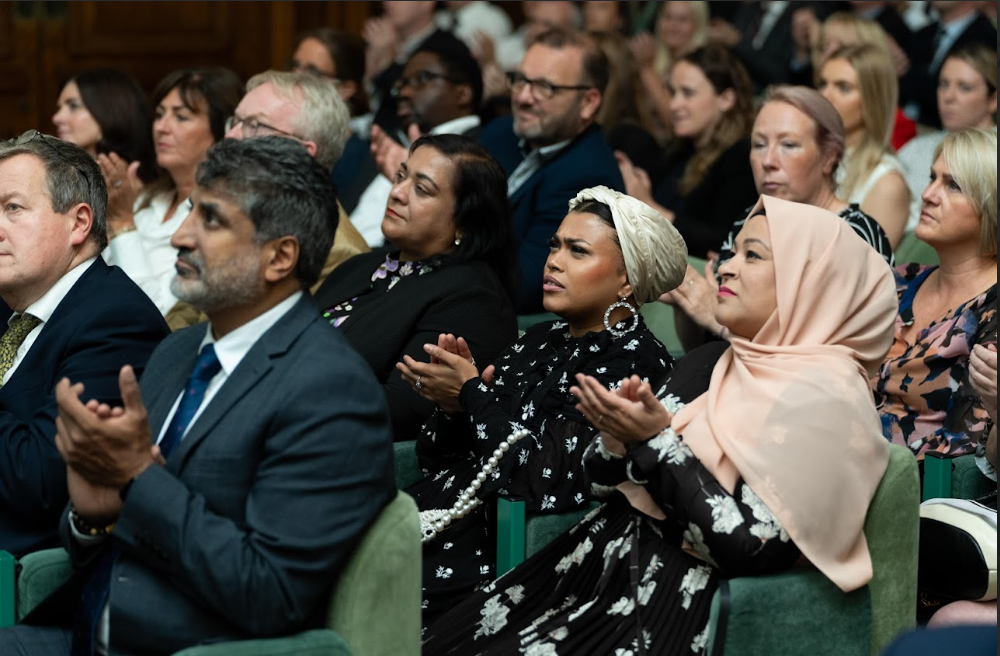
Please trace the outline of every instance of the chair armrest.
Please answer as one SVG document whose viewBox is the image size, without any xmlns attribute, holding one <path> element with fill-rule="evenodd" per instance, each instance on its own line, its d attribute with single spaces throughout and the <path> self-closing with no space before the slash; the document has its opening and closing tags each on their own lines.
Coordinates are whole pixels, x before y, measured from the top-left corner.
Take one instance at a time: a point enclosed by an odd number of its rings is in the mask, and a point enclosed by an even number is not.
<svg viewBox="0 0 1000 656">
<path fill-rule="evenodd" d="M 539 551 L 554 539 L 574 526 L 599 504 L 592 502 L 581 508 L 560 513 L 526 515 L 525 503 L 500 497 L 497 503 L 497 577 L 505 573 Z"/>
<path fill-rule="evenodd" d="M 0 628 L 13 626 L 15 621 L 16 592 L 15 581 L 15 572 L 16 560 L 11 554 L 5 551 L 0 551 Z"/>
<path fill-rule="evenodd" d="M 796 569 L 772 575 L 736 578 L 722 581 L 713 598 L 710 614 L 707 655 L 716 656 L 857 656 L 868 656 L 871 649 L 871 605 L 868 587 L 846 594 L 819 572 L 811 569 Z"/>
<path fill-rule="evenodd" d="M 250 640 L 194 646 L 178 652 L 173 656 L 352 656 L 346 642 L 335 632 L 326 628 L 308 631 L 289 637 Z"/>
<path fill-rule="evenodd" d="M 20 571 L 17 582 L 17 618 L 18 622 L 43 601 L 60 588 L 71 576 L 74 570 L 68 553 L 62 548 L 53 548 L 30 553 L 23 556 L 18 563 Z"/>
<path fill-rule="evenodd" d="M 974 455 L 965 455 L 957 457 L 947 457 L 936 452 L 926 452 L 924 461 L 923 500 L 942 498 L 975 499 L 986 495 L 996 489 L 996 484 L 982 473 L 978 466 Z"/>
<path fill-rule="evenodd" d="M 403 490 L 423 478 L 423 472 L 421 471 L 416 451 L 416 440 L 397 442 L 393 444 L 395 469 L 395 480 L 397 488 Z"/>
</svg>

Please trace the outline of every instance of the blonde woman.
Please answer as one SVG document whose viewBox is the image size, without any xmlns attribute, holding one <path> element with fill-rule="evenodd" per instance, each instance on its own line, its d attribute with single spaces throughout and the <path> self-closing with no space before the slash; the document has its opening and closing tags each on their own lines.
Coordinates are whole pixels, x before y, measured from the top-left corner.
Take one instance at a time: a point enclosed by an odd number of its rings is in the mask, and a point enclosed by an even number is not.
<svg viewBox="0 0 1000 656">
<path fill-rule="evenodd" d="M 862 211 L 876 219 L 888 235 L 894 249 L 902 238 L 908 219 L 910 196 L 901 165 L 893 155 L 890 140 L 898 96 L 898 82 L 890 60 L 884 50 L 869 44 L 838 49 L 825 61 L 818 75 L 817 89 L 836 108 L 844 123 L 847 151 L 837 176 L 838 196 L 850 203 L 857 203 Z"/>
<path fill-rule="evenodd" d="M 650 106 L 660 122 L 660 127 L 656 135 L 661 142 L 672 136 L 670 102 L 670 95 L 667 84 L 672 66 L 680 57 L 706 44 L 709 19 L 708 3 L 703 1 L 682 1 L 678 2 L 662 2 L 657 15 L 655 34 L 643 33 L 633 37 L 630 44 L 639 68 L 641 82 Z"/>
</svg>

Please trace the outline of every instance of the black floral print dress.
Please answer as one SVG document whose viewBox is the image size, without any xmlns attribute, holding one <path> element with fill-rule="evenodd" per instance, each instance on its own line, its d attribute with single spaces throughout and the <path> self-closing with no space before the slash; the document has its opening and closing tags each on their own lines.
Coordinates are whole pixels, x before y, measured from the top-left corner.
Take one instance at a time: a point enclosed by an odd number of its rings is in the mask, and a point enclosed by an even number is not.
<svg viewBox="0 0 1000 656">
<path fill-rule="evenodd" d="M 801 554 L 776 519 L 749 487 L 739 480 L 732 496 L 721 487 L 670 428 L 646 442 L 631 446 L 623 458 L 605 451 L 599 437 L 590 443 L 584 459 L 592 493 L 610 499 L 563 536 L 450 611 L 426 630 L 423 654 L 562 656 L 590 654 L 622 656 L 702 654 L 707 643 L 709 608 L 720 577 L 769 573 L 791 567 Z M 668 411 L 676 412 L 707 389 L 713 365 L 729 345 L 714 342 L 689 353 L 674 370 L 657 395 Z M 614 486 L 628 479 L 645 486 L 668 519 L 655 520 L 633 509 Z"/>
<path fill-rule="evenodd" d="M 417 441 L 417 450 L 425 477 L 407 489 L 422 510 L 450 509 L 501 443 L 522 427 L 531 433 L 510 448 L 476 494 L 482 505 L 423 545 L 424 625 L 495 577 L 496 539 L 494 530 L 496 494 L 525 501 L 528 513 L 559 512 L 577 508 L 591 501 L 582 466 L 583 453 L 597 432 L 575 407 L 578 402 L 569 391 L 577 373 L 592 375 L 611 389 L 633 374 L 652 381 L 661 380 L 674 364 L 663 345 L 651 334 L 640 318 L 637 327 L 616 338 L 609 330 L 572 338 L 564 322 L 547 322 L 532 327 L 498 358 L 492 388 L 477 377 L 467 382 L 459 395 L 465 414 L 450 416 L 438 409 L 425 424 Z"/>
</svg>

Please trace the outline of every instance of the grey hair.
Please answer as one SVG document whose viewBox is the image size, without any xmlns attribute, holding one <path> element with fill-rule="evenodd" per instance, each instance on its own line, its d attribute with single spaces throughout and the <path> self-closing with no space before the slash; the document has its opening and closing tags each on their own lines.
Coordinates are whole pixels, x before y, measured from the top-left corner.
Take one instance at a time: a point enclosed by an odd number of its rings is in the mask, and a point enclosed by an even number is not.
<svg viewBox="0 0 1000 656">
<path fill-rule="evenodd" d="M 223 139 L 209 149 L 206 159 L 198 167 L 195 180 L 199 187 L 218 191 L 232 198 L 255 225 L 257 244 L 287 236 L 295 237 L 299 245 L 299 257 L 294 271 L 302 289 L 308 289 L 318 280 L 332 244 L 339 218 L 335 189 L 328 170 L 310 155 L 300 143 L 283 137 L 269 136 L 245 140 Z"/>
<path fill-rule="evenodd" d="M 349 135 L 350 110 L 340 96 L 334 83 L 325 77 L 301 73 L 269 70 L 253 76 L 246 84 L 247 92 L 265 84 L 272 86 L 276 94 L 298 105 L 299 111 L 293 121 L 293 132 L 301 139 L 314 142 L 317 146 L 316 159 L 329 170 L 340 158 Z"/>
<path fill-rule="evenodd" d="M 108 197 L 104 177 L 94 158 L 76 145 L 39 132 L 31 141 L 17 145 L 14 140 L 0 143 L 0 162 L 24 153 L 37 157 L 45 166 L 47 187 L 51 205 L 55 213 L 64 213 L 77 204 L 84 203 L 91 208 L 93 219 L 88 237 L 97 247 L 97 252 L 102 252 L 108 243 L 107 228 L 107 213 Z"/>
</svg>

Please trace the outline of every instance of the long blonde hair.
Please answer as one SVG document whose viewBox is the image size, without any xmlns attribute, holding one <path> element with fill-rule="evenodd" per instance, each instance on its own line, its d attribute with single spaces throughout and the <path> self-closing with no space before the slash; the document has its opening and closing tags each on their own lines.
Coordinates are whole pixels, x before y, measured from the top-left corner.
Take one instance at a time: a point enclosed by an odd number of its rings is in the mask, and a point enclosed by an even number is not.
<svg viewBox="0 0 1000 656">
<path fill-rule="evenodd" d="M 886 51 L 869 44 L 840 48 L 827 59 L 826 63 L 836 59 L 842 59 L 848 62 L 856 73 L 862 105 L 861 112 L 864 131 L 861 141 L 854 147 L 846 161 L 845 175 L 838 191 L 840 197 L 849 198 L 857 187 L 870 177 L 884 155 L 893 151 L 890 142 L 898 100 L 898 81 L 891 61 Z"/>
<path fill-rule="evenodd" d="M 832 27 L 839 26 L 847 28 L 853 32 L 853 38 L 839 45 L 845 47 L 865 44 L 872 45 L 883 51 L 891 58 L 891 53 L 887 35 L 883 29 L 876 21 L 862 18 L 851 12 L 842 11 L 832 14 L 822 23 L 813 54 L 814 71 L 818 72 L 824 62 L 823 55 L 827 47 L 828 30 Z"/>
<path fill-rule="evenodd" d="M 656 51 L 653 64 L 655 70 L 660 77 L 665 79 L 669 74 L 671 68 L 676 59 L 689 52 L 706 45 L 707 41 L 707 32 L 710 16 L 708 2 L 696 0 L 679 2 L 661 2 L 654 26 L 654 33 L 657 37 L 656 42 Z M 666 11 L 668 4 L 681 5 L 687 5 L 691 11 L 693 20 L 695 24 L 695 30 L 690 43 L 686 52 L 671 54 L 658 35 L 658 26 L 661 14 Z"/>
<path fill-rule="evenodd" d="M 996 257 L 997 250 L 997 136 L 995 131 L 975 128 L 966 128 L 947 135 L 937 147 L 933 159 L 943 157 L 949 168 L 953 178 L 980 216 L 980 254 L 984 257 Z"/>
</svg>

